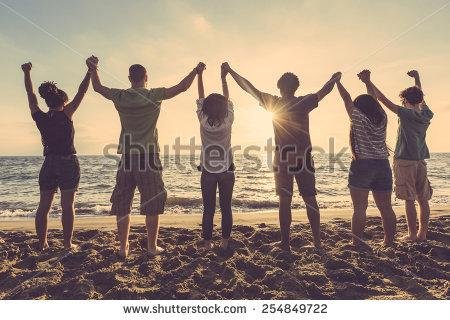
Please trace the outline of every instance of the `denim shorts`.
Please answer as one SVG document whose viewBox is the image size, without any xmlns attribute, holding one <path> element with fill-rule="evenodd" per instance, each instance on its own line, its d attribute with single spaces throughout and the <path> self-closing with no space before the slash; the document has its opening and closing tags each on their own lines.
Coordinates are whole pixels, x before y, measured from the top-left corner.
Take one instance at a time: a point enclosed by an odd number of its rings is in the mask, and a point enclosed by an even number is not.
<svg viewBox="0 0 450 320">
<path fill-rule="evenodd" d="M 39 182 L 40 190 L 43 191 L 56 192 L 58 188 L 62 191 L 74 191 L 78 189 L 80 178 L 80 168 L 77 156 L 75 155 L 62 156 L 58 155 L 47 155 L 45 159 L 40 171 L 39 178 Z"/>
<path fill-rule="evenodd" d="M 350 167 L 348 182 L 349 187 L 357 189 L 375 191 L 384 192 L 388 192 L 392 191 L 393 182 L 391 166 L 388 159 L 359 159 L 357 160 L 353 160 Z"/>
</svg>

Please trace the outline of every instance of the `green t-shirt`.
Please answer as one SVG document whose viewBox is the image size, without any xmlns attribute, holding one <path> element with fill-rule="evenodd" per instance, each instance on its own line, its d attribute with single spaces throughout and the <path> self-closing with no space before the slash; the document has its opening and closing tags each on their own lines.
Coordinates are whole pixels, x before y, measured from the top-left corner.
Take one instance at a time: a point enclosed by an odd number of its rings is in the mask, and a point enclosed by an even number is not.
<svg viewBox="0 0 450 320">
<path fill-rule="evenodd" d="M 433 112 L 424 104 L 420 112 L 407 108 L 401 107 L 398 111 L 399 123 L 397 140 L 395 152 L 395 158 L 406 160 L 422 160 L 430 158 L 429 150 L 426 143 L 426 132 L 430 124 L 430 121 L 433 117 Z"/>
<path fill-rule="evenodd" d="M 165 94 L 165 88 L 145 89 L 147 88 L 131 88 L 129 89 L 111 89 L 109 98 L 114 104 L 120 116 L 121 130 L 119 141 L 118 153 L 124 154 L 158 153 L 159 151 L 158 138 L 158 134 L 156 126 L 160 112 L 161 102 L 164 98 Z"/>
</svg>

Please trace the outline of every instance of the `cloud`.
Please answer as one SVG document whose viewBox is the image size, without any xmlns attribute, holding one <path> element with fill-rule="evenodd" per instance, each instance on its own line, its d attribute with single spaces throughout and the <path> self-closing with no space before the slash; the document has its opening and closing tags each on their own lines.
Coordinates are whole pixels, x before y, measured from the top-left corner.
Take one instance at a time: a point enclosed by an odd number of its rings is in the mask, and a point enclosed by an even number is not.
<svg viewBox="0 0 450 320">
<path fill-rule="evenodd" d="M 194 28 L 198 31 L 203 32 L 207 32 L 211 31 L 212 27 L 212 26 L 210 23 L 204 16 L 200 15 L 196 15 L 192 17 L 192 21 Z"/>
</svg>

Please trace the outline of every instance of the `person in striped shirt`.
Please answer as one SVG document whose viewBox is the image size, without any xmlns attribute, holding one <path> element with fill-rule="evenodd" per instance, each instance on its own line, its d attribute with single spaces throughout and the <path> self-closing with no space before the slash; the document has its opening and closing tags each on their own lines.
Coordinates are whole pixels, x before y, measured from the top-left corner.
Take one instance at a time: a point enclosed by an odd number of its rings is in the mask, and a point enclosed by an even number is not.
<svg viewBox="0 0 450 320">
<path fill-rule="evenodd" d="M 366 222 L 366 212 L 368 205 L 368 198 L 370 190 L 381 215 L 384 231 L 384 245 L 391 246 L 394 241 L 396 230 L 396 218 L 391 201 L 393 180 L 389 159 L 389 152 L 386 143 L 387 115 L 374 97 L 374 93 L 371 86 L 367 86 L 368 94 L 361 94 L 354 101 L 339 79 L 337 87 L 344 103 L 351 122 L 350 141 L 353 158 L 349 172 L 349 187 L 354 209 L 352 224 L 353 244 L 359 248 L 365 245 L 363 234 Z"/>
</svg>

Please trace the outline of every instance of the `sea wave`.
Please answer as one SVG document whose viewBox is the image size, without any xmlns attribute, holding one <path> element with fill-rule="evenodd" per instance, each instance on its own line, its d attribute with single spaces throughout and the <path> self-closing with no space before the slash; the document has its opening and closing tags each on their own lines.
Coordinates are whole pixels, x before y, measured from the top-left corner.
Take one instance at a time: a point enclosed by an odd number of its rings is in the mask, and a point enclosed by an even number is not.
<svg viewBox="0 0 450 320">
<path fill-rule="evenodd" d="M 17 217 L 33 217 L 39 201 L 38 176 L 43 157 L 0 157 L 0 218 Z M 116 172 L 116 164 L 100 156 L 80 156 L 81 179 L 75 205 L 77 215 L 105 215 L 110 213 L 110 197 L 115 184 Z M 246 168 L 247 162 L 237 154 L 235 158 L 236 170 L 236 181 L 233 192 L 233 210 L 239 212 L 277 210 L 278 206 L 278 198 L 275 192 L 275 185 L 272 172 L 263 166 L 257 170 L 250 168 Z M 201 188 L 199 183 L 200 173 L 196 171 L 181 171 L 175 166 L 168 165 L 163 171 L 164 183 L 168 193 L 166 208 L 166 213 L 198 213 L 202 212 Z M 318 193 L 317 198 L 320 208 L 351 208 L 352 204 L 347 185 L 347 170 L 341 170 L 337 167 L 333 172 L 327 168 L 328 161 L 326 157 L 315 157 L 316 167 L 316 177 Z M 428 163 L 429 177 L 434 190 L 430 205 L 445 205 L 450 202 L 448 181 L 450 177 L 450 154 L 433 154 Z M 60 202 L 60 194 L 57 193 L 50 214 L 56 216 L 61 215 Z M 293 200 L 293 209 L 304 209 L 304 205 L 297 193 Z M 132 214 L 139 214 L 139 197 L 137 189 L 132 208 Z M 176 160 L 188 167 L 191 160 L 189 156 L 181 156 Z M 404 206 L 403 202 L 393 197 L 393 205 L 398 206 Z M 343 161 L 348 169 L 351 159 L 349 154 Z M 368 206 L 375 207 L 374 202 L 370 196 Z"/>
</svg>

